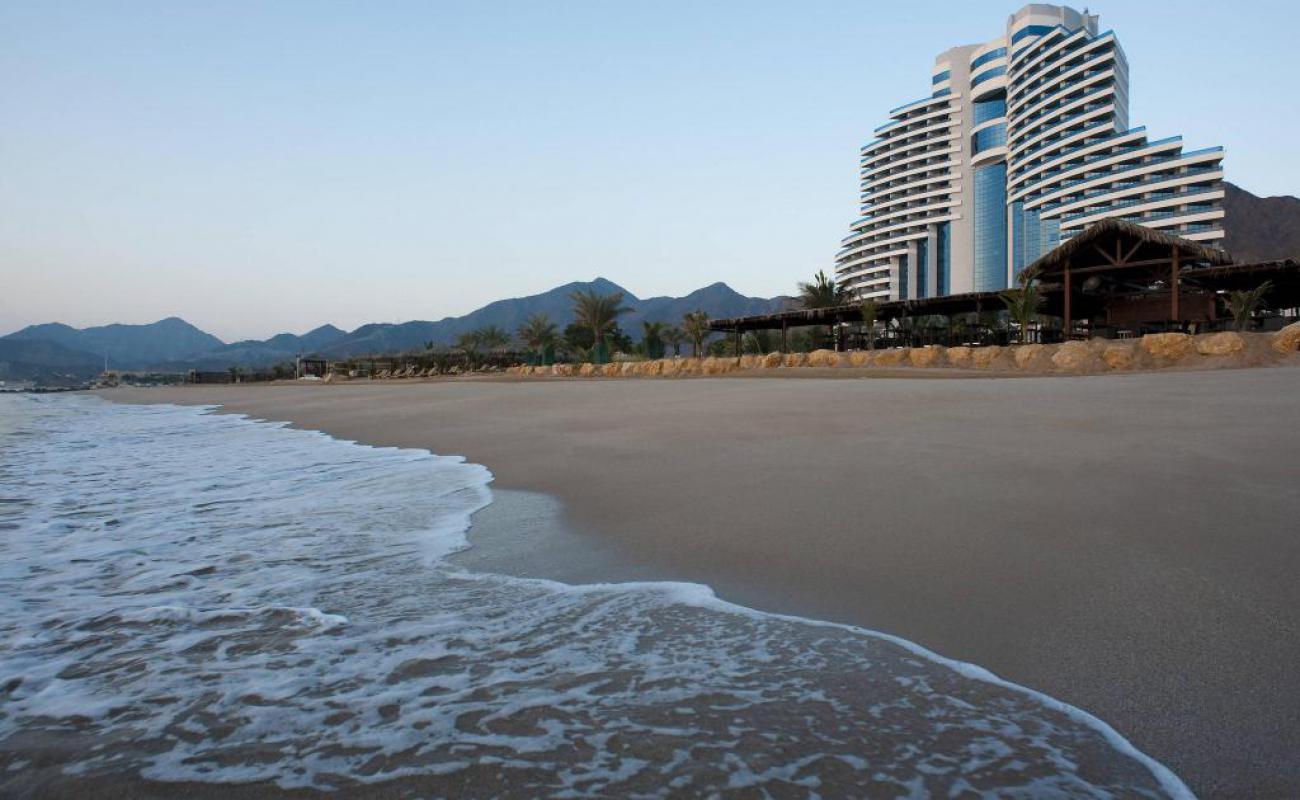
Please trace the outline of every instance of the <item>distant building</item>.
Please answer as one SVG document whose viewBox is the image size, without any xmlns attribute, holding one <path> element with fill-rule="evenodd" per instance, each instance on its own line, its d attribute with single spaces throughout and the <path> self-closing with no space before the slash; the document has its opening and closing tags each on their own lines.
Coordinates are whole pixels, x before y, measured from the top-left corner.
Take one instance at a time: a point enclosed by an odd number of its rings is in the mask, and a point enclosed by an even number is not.
<svg viewBox="0 0 1300 800">
<path fill-rule="evenodd" d="M 1129 127 L 1127 61 L 1113 31 L 1098 31 L 1098 17 L 1060 6 L 1031 4 L 1009 17 L 1005 34 L 985 44 L 952 48 L 938 57 L 932 73 L 932 96 L 898 107 L 861 152 L 862 217 L 854 223 L 836 259 L 837 278 L 859 298 L 911 299 L 1007 288 L 1024 267 L 1100 218 L 1120 218 L 1201 243 L 1216 244 L 1223 238 L 1222 147 L 1183 151 L 1181 136 L 1150 141 L 1143 127 Z"/>
</svg>

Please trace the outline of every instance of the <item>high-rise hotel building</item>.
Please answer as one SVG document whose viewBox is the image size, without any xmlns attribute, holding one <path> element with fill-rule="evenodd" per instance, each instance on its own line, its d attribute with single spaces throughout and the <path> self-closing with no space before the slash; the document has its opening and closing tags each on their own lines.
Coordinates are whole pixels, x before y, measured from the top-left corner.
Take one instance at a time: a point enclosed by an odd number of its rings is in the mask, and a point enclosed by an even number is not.
<svg viewBox="0 0 1300 800">
<path fill-rule="evenodd" d="M 1098 30 L 1098 17 L 1060 6 L 1031 4 L 1009 17 L 1004 35 L 986 44 L 952 48 L 937 58 L 931 79 L 932 95 L 896 108 L 861 152 L 862 217 L 855 222 L 836 259 L 837 279 L 859 298 L 909 299 L 1007 288 L 1023 268 L 1097 219 L 1117 217 L 1194 240 L 1212 243 L 1223 238 L 1222 147 L 1185 151 L 1180 136 L 1150 140 L 1144 128 L 1129 126 L 1127 60 L 1113 32 Z"/>
</svg>

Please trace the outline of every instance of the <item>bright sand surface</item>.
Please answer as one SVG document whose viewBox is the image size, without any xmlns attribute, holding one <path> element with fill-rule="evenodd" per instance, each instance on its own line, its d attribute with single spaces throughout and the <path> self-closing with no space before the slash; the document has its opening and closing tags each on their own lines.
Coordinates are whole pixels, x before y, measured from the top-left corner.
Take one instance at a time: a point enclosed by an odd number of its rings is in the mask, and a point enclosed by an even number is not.
<svg viewBox="0 0 1300 800">
<path fill-rule="evenodd" d="M 577 581 L 659 578 L 709 583 L 724 598 L 766 610 L 844 622 L 894 634 L 1092 711 L 1207 797 L 1298 797 L 1300 787 L 1300 369 L 1267 369 L 1069 378 L 932 380 L 870 379 L 487 380 L 115 390 L 104 393 L 115 401 L 205 403 L 373 444 L 410 446 L 465 456 L 492 469 L 498 501 L 477 517 L 469 563 L 505 571 Z"/>
</svg>

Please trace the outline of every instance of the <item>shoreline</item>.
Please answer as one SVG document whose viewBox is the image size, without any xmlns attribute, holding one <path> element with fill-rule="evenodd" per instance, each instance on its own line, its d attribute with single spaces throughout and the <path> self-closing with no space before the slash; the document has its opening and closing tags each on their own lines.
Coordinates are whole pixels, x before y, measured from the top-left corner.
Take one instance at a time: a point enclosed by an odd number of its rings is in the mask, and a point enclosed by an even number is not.
<svg viewBox="0 0 1300 800">
<path fill-rule="evenodd" d="M 580 555 L 592 542 L 609 558 L 645 571 L 642 577 L 709 584 L 718 595 L 738 605 L 895 635 L 1103 718 L 1138 749 L 1174 771 L 1202 796 L 1285 796 L 1300 787 L 1298 768 L 1290 760 L 1296 728 L 1282 710 L 1295 705 L 1296 685 L 1284 666 L 1298 650 L 1286 603 L 1296 590 L 1278 583 L 1295 566 L 1296 547 L 1275 531 L 1269 556 L 1235 540 L 1251 557 L 1235 559 L 1203 530 L 1181 543 L 1161 508 L 1143 510 L 1144 526 L 1156 541 L 1124 542 L 1121 531 L 1074 531 L 1079 540 L 1034 530 L 1043 500 L 1024 501 L 1025 508 L 1000 508 L 1006 519 L 991 527 L 978 518 L 989 505 L 979 491 L 1006 485 L 1012 498 L 1019 473 L 1050 484 L 1070 475 L 1056 475 L 1035 450 L 1068 433 L 1089 433 L 1084 450 L 1131 431 L 1106 432 L 1100 420 L 1071 417 L 1091 403 L 1032 415 L 1028 438 L 1037 439 L 1023 465 L 1008 464 L 1008 453 L 990 454 L 989 474 L 948 486 L 937 500 L 926 498 L 941 483 L 914 457 L 855 495 L 846 476 L 859 454 L 869 460 L 871 448 L 842 441 L 855 434 L 871 437 L 878 457 L 898 456 L 907 436 L 942 427 L 944 445 L 967 463 L 991 437 L 958 427 L 1021 393 L 1020 401 L 1135 392 L 1160 394 L 1164 400 L 1213 384 L 1212 401 L 1239 381 L 1264 384 L 1264 391 L 1240 392 L 1269 407 L 1264 414 L 1242 412 L 1236 424 L 1254 428 L 1285 411 L 1277 403 L 1298 386 L 1292 370 L 1126 376 L 1113 378 L 988 381 L 501 381 L 352 385 L 113 390 L 103 396 L 130 402 L 220 403 L 224 410 L 295 424 L 363 442 L 457 453 L 493 469 L 495 494 L 521 489 L 557 497 L 570 538 L 568 553 Z M 799 426 L 816 415 L 810 401 L 913 400 L 917 415 L 886 414 L 889 425 L 875 426 L 845 412 L 824 414 L 824 431 Z M 1219 442 L 1201 437 L 1174 443 L 1170 470 L 1142 447 L 1125 454 L 1143 485 L 1178 466 L 1190 454 L 1211 457 Z M 1120 488 L 1083 470 L 1080 499 L 1066 499 L 1061 520 L 1068 528 L 1107 514 L 1086 501 L 1098 488 Z M 1295 493 L 1273 502 L 1256 524 L 1295 512 Z M 1284 430 L 1272 439 L 1277 453 L 1294 452 L 1295 434 Z M 1215 524 L 1242 508 L 1220 502 Z M 869 530 L 853 531 L 858 517 L 875 522 Z M 1243 466 L 1252 476 L 1266 457 Z M 958 500 L 977 506 L 955 515 Z"/>
</svg>

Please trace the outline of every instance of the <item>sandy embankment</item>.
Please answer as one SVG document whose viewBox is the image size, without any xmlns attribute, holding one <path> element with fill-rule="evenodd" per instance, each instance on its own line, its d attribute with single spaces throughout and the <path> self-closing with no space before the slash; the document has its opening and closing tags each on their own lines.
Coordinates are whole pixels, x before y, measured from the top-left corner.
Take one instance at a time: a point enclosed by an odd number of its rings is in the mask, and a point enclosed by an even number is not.
<svg viewBox="0 0 1300 800">
<path fill-rule="evenodd" d="M 946 380 L 435 381 L 430 383 L 188 388 L 108 391 L 110 398 L 141 402 L 223 403 L 225 408 L 374 444 L 415 446 L 464 455 L 493 469 L 497 489 L 548 492 L 563 503 L 570 554 L 589 544 L 604 557 L 632 566 L 623 574 L 706 582 L 726 597 L 752 606 L 857 624 L 896 634 L 1080 706 L 1103 718 L 1207 797 L 1300 797 L 1300 690 L 1294 664 L 1300 663 L 1299 416 L 1300 370 L 1286 368 L 1104 377 Z M 564 577 L 592 565 L 560 557 L 520 566 L 521 571 Z"/>
</svg>

